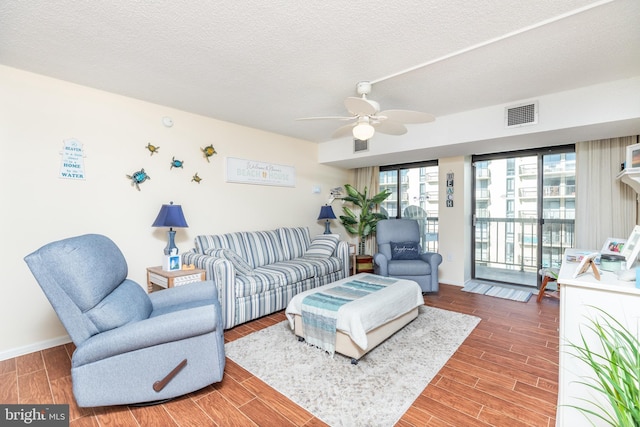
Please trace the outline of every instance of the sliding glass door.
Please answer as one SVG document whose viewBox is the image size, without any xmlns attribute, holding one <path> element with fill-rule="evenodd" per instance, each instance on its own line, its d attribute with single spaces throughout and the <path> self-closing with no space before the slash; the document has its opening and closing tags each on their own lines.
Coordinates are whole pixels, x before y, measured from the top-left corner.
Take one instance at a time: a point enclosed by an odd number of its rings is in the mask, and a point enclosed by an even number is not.
<svg viewBox="0 0 640 427">
<path fill-rule="evenodd" d="M 392 195 L 380 205 L 381 212 L 385 213 L 390 218 L 409 218 L 417 220 L 420 228 L 421 240 L 421 246 L 425 251 L 438 252 L 438 206 L 439 202 L 438 185 L 438 167 L 436 162 L 425 162 L 416 164 L 389 166 L 381 167 L 379 177 L 380 190 L 389 189 Z"/>
<path fill-rule="evenodd" d="M 539 282 L 537 271 L 542 267 L 559 267 L 564 249 L 573 246 L 575 207 L 575 154 L 572 146 L 564 146 L 551 151 L 532 151 L 510 154 L 475 156 L 473 160 L 474 171 L 473 234 L 473 278 L 536 287 Z"/>
</svg>

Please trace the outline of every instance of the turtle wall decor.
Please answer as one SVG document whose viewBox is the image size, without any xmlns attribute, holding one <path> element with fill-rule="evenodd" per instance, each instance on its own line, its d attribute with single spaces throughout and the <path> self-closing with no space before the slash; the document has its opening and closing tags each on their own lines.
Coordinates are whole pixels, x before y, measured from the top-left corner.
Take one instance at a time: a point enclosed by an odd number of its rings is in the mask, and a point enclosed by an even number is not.
<svg viewBox="0 0 640 427">
<path fill-rule="evenodd" d="M 210 162 L 209 158 L 213 156 L 214 154 L 218 154 L 212 144 L 201 149 L 203 155 L 207 161 L 208 162 Z"/>
<path fill-rule="evenodd" d="M 127 178 L 131 181 L 131 185 L 136 187 L 135 188 L 139 191 L 140 191 L 139 184 L 143 183 L 147 180 L 151 179 L 149 175 L 145 172 L 144 168 L 139 169 L 141 170 L 136 171 L 130 175 L 126 175 Z"/>
<path fill-rule="evenodd" d="M 177 168 L 183 168 L 184 164 L 185 163 L 181 160 L 179 160 L 175 159 L 175 155 L 172 159 L 170 169 Z"/>
<path fill-rule="evenodd" d="M 150 143 L 149 142 L 145 148 L 150 152 L 150 156 L 152 156 L 154 154 L 159 152 L 159 146 L 156 146 Z"/>
</svg>

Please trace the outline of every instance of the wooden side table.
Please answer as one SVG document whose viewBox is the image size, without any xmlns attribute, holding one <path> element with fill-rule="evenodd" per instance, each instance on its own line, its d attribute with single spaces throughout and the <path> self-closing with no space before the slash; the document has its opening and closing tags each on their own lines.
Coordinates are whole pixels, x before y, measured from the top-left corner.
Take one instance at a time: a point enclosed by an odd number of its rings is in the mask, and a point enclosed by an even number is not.
<svg viewBox="0 0 640 427">
<path fill-rule="evenodd" d="M 368 255 L 356 255 L 356 273 L 374 273 L 373 257 Z"/>
<path fill-rule="evenodd" d="M 201 269 L 180 270 L 172 271 L 164 271 L 161 266 L 147 268 L 147 280 L 148 294 L 156 290 L 174 287 L 194 282 L 204 281 L 206 274 L 205 270 Z"/>
</svg>

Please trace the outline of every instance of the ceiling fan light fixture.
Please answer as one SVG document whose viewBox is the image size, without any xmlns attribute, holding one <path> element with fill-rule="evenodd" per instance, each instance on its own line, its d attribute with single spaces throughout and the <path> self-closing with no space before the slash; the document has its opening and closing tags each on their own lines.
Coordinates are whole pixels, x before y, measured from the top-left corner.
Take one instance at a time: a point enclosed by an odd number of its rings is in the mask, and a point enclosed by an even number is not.
<svg viewBox="0 0 640 427">
<path fill-rule="evenodd" d="M 357 125 L 353 127 L 352 131 L 354 138 L 361 140 L 368 140 L 374 135 L 375 131 L 374 127 L 370 124 L 369 124 L 368 120 L 359 120 Z"/>
</svg>

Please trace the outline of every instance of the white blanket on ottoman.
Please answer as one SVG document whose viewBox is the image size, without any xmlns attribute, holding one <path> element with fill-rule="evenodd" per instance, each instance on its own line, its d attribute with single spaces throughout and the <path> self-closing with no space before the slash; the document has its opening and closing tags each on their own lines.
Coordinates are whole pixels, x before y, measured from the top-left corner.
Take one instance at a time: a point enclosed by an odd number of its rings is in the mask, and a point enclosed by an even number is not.
<svg viewBox="0 0 640 427">
<path fill-rule="evenodd" d="M 300 293 L 293 297 L 286 308 L 286 315 L 293 330 L 295 315 L 302 315 L 302 302 L 307 295 L 346 283 L 353 280 L 382 284 L 387 286 L 362 298 L 357 299 L 344 305 L 339 308 L 336 324 L 336 329 L 350 336 L 355 344 L 365 351 L 368 347 L 367 332 L 377 327 L 397 318 L 424 303 L 421 289 L 417 283 L 409 280 L 384 277 L 371 274 L 362 273 L 324 286 Z"/>
</svg>

